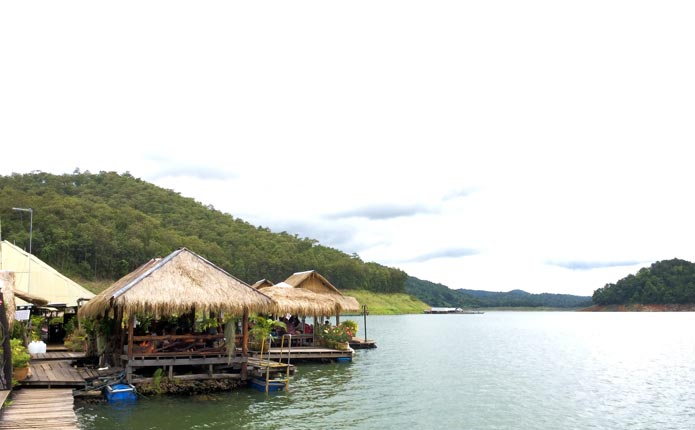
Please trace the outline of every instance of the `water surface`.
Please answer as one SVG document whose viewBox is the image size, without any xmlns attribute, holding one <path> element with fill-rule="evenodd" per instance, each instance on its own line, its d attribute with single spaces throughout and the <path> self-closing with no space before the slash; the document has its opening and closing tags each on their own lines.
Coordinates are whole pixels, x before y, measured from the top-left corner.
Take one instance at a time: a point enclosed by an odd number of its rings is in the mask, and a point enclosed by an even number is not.
<svg viewBox="0 0 695 430">
<path fill-rule="evenodd" d="M 481 315 L 433 315 L 369 316 L 368 336 L 377 341 L 378 349 L 358 351 L 353 363 L 300 365 L 291 383 L 291 392 L 268 396 L 250 389 L 191 398 L 162 397 L 140 400 L 136 406 L 118 407 L 108 404 L 88 405 L 78 408 L 79 422 L 84 429 L 329 429 L 396 429 L 419 428 L 507 429 L 694 429 L 695 421 L 695 313 L 488 312 Z M 362 327 L 362 318 L 355 319 Z"/>
</svg>

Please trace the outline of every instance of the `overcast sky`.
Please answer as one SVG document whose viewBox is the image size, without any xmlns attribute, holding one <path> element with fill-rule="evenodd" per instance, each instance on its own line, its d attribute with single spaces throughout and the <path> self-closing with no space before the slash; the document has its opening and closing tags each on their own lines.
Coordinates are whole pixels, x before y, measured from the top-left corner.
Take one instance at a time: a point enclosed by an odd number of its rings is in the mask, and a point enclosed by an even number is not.
<svg viewBox="0 0 695 430">
<path fill-rule="evenodd" d="M 656 261 L 678 257 L 695 262 L 695 156 L 695 4 L 691 1 L 494 1 L 212 1 L 135 1 L 109 2 L 3 2 L 0 7 L 0 175 L 38 170 L 59 174 L 81 170 L 126 172 L 273 231 L 293 233 L 449 287 L 501 291 L 515 290 L 586 295 Z"/>
</svg>

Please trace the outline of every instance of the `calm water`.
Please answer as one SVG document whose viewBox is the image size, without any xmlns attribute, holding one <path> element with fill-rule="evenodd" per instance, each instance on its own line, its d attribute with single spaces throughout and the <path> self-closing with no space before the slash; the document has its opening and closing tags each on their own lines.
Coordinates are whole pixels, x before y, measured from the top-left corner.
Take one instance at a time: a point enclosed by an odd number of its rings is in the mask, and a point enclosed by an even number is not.
<svg viewBox="0 0 695 430">
<path fill-rule="evenodd" d="M 135 406 L 117 408 L 109 404 L 89 405 L 77 409 L 83 429 L 355 429 L 455 428 L 460 429 L 695 429 L 695 313 L 615 313 L 489 312 L 482 315 L 437 315 L 369 316 L 368 337 L 377 340 L 378 349 L 359 351 L 351 364 L 300 365 L 291 383 L 291 392 L 269 396 L 249 389 L 207 397 L 144 399 Z"/>
</svg>

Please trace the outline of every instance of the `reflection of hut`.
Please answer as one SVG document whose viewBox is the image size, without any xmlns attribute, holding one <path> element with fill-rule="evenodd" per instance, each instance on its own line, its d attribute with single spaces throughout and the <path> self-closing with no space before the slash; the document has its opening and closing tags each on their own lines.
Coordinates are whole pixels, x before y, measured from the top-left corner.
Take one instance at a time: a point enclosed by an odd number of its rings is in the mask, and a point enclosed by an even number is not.
<svg viewBox="0 0 695 430">
<path fill-rule="evenodd" d="M 284 281 L 286 283 L 300 289 L 306 289 L 319 294 L 327 295 L 337 302 L 336 316 L 338 319 L 341 312 L 354 312 L 360 310 L 359 302 L 354 298 L 349 296 L 345 296 L 323 276 L 314 270 L 309 271 L 295 273 Z"/>
<path fill-rule="evenodd" d="M 118 331 L 122 320 L 127 320 L 127 335 L 124 329 L 111 338 L 118 340 L 114 346 L 126 370 L 129 382 L 136 367 L 168 367 L 171 377 L 175 366 L 196 366 L 207 369 L 207 375 L 201 374 L 201 378 L 213 378 L 213 366 L 234 364 L 240 366 L 244 378 L 247 358 L 248 320 L 249 312 L 268 312 L 273 307 L 271 299 L 202 257 L 182 247 L 165 258 L 154 259 L 122 278 L 82 307 L 79 314 L 81 318 L 100 318 L 112 315 L 116 323 L 112 326 Z M 160 316 L 180 316 L 188 314 L 195 315 L 195 311 L 213 313 L 218 315 L 222 313 L 243 316 L 243 331 L 241 351 L 236 350 L 232 344 L 225 344 L 225 334 L 196 334 L 192 333 L 172 334 L 154 334 L 139 336 L 134 335 L 136 314 L 146 314 Z M 126 354 L 121 354 L 125 346 Z"/>
</svg>

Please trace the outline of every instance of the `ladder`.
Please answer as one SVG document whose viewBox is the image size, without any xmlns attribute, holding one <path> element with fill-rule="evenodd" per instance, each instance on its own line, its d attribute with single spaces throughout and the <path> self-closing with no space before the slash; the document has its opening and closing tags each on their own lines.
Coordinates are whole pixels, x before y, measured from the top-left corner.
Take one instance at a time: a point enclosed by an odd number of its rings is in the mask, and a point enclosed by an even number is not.
<svg viewBox="0 0 695 430">
<path fill-rule="evenodd" d="M 265 389 L 265 393 L 268 395 L 270 384 L 276 382 L 285 384 L 285 391 L 289 391 L 290 366 L 291 346 L 291 342 L 292 334 L 284 334 L 281 338 L 279 363 L 271 362 L 269 358 L 268 359 L 266 364 Z M 285 367 L 285 378 L 278 378 L 270 379 L 270 371 L 271 367 L 277 369 Z M 286 365 L 282 363 L 284 351 L 285 339 L 288 339 L 287 348 L 287 361 Z M 261 345 L 260 364 L 263 365 L 263 347 Z M 272 341 L 272 336 L 269 336 L 269 346 Z M 270 355 L 268 350 L 268 352 L 268 358 Z M 277 374 L 281 372 L 273 372 Z"/>
</svg>

